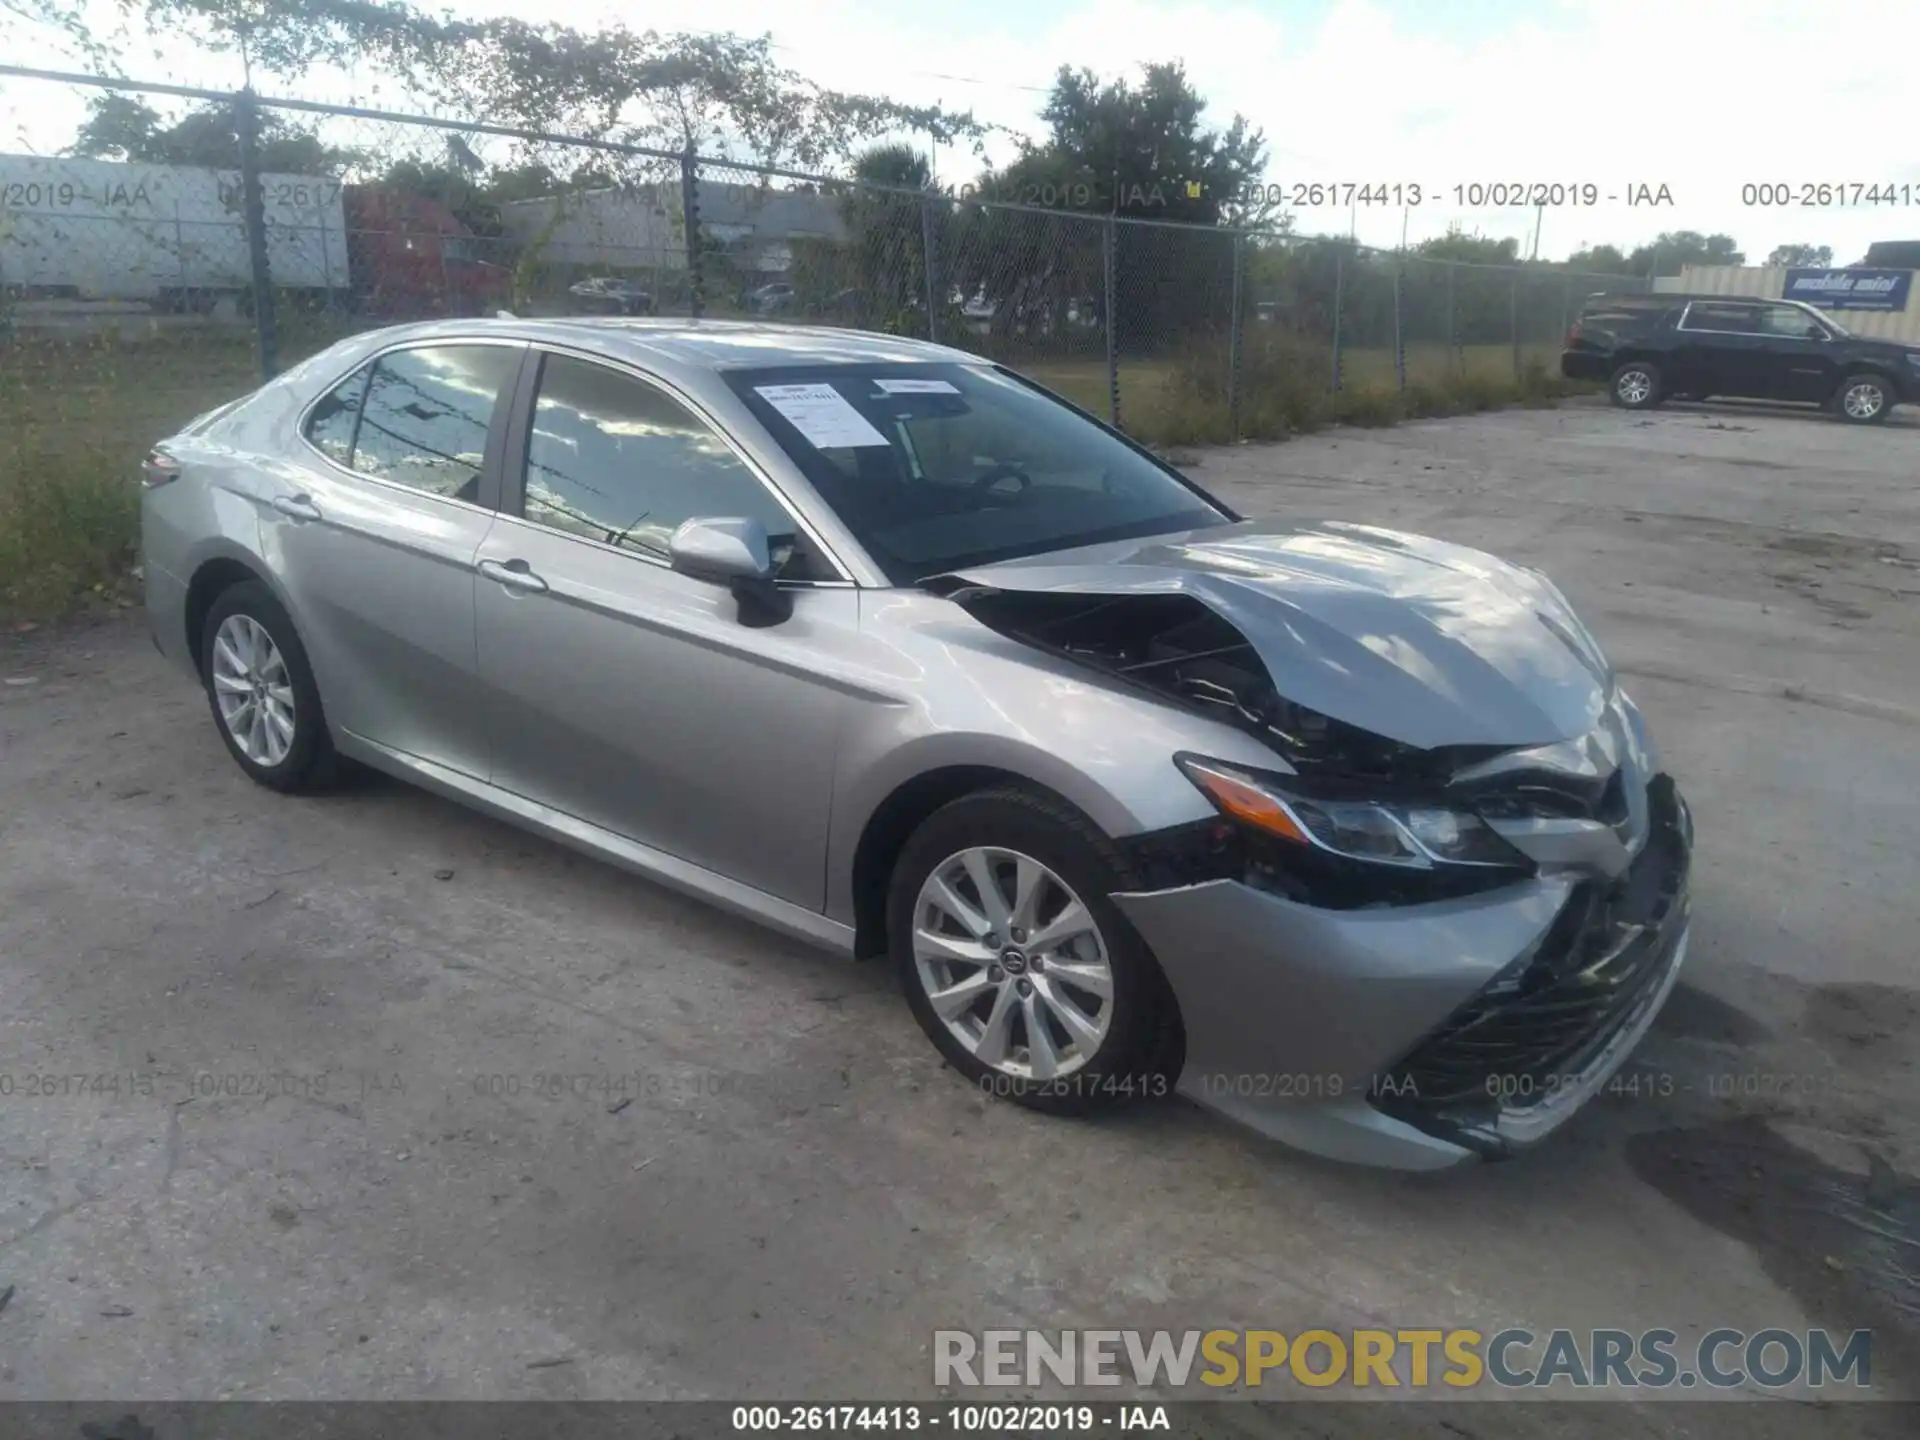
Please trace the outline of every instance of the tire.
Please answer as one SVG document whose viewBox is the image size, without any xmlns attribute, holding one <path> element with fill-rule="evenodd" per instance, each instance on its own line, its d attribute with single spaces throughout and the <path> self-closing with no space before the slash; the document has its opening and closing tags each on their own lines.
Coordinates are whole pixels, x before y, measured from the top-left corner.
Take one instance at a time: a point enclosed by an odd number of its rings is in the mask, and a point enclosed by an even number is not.
<svg viewBox="0 0 1920 1440">
<path fill-rule="evenodd" d="M 1662 392 L 1662 378 L 1658 367 L 1650 361 L 1635 360 L 1626 362 L 1616 368 L 1610 377 L 1608 392 L 1610 400 L 1616 406 L 1629 409 L 1646 409 L 1655 407 L 1665 398 Z"/>
<path fill-rule="evenodd" d="M 1174 999 L 1151 953 L 1108 897 L 1134 882 L 1124 862 L 1098 828 L 1064 803 L 1016 787 L 979 792 L 951 802 L 923 822 L 904 847 L 893 871 L 888 904 L 888 943 L 915 1018 L 949 1064 L 979 1088 L 1048 1114 L 1081 1114 L 1110 1109 L 1133 1099 L 1168 1093 L 1177 1074 L 1180 1029 Z M 1004 933 L 982 896 L 970 858 L 986 868 L 1004 903 L 1019 896 L 1016 876 L 1023 870 L 1038 881 L 1029 892 L 1041 931 L 1055 928 L 1077 899 L 1088 925 L 1055 937 L 1059 947 L 1036 951 L 1008 916 Z M 937 880 L 990 934 L 928 898 Z M 966 1008 L 936 1007 L 935 992 L 963 989 L 975 1002 Z M 1030 1018 L 1046 1043 L 1036 1048 Z M 928 944 L 929 934 L 949 940 L 946 946 Z"/>
<path fill-rule="evenodd" d="M 257 783 L 283 793 L 310 792 L 330 786 L 339 768 L 309 660 L 291 619 L 269 589 L 259 581 L 245 581 L 221 591 L 209 609 L 201 634 L 201 671 L 216 729 L 237 763 Z M 240 696 L 237 686 L 251 686 L 250 704 Z M 268 649 L 263 653 L 258 643 L 263 636 Z"/>
<path fill-rule="evenodd" d="M 1850 423 L 1867 424 L 1883 422 L 1896 401 L 1891 384 L 1881 375 L 1863 372 L 1848 376 L 1836 390 L 1831 406 L 1838 417 Z"/>
</svg>

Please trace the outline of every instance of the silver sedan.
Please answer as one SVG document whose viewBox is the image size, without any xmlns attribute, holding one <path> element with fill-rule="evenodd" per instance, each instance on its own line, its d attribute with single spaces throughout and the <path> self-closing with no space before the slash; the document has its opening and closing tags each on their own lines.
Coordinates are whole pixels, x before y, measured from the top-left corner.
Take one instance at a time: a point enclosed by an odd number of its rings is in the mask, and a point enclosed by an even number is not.
<svg viewBox="0 0 1920 1440">
<path fill-rule="evenodd" d="M 1290 1143 L 1349 1160 L 1424 1169 L 1510 1153 L 1550 1132 L 1612 1078 L 1672 987 L 1686 949 L 1691 820 L 1636 711 L 1591 636 L 1546 577 L 1466 548 L 1350 522 L 1287 527 L 1246 522 L 1139 445 L 1009 370 L 960 351 L 879 335 L 754 323 L 500 319 L 398 327 L 346 340 L 155 447 L 143 471 L 144 575 L 155 642 L 203 683 L 220 736 L 247 775 L 282 792 L 321 787 L 344 759 L 376 767 L 831 949 L 896 965 L 915 1017 L 952 1067 L 987 1091 L 1046 1111 L 1077 1112 L 1176 1091 Z"/>
</svg>

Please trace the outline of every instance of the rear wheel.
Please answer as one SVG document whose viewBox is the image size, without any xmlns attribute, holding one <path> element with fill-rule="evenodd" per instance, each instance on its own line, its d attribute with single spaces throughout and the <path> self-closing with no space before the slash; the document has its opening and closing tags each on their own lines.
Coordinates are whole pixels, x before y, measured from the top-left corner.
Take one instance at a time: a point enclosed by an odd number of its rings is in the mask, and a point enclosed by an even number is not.
<svg viewBox="0 0 1920 1440">
<path fill-rule="evenodd" d="M 1112 846 L 1085 818 L 1059 802 L 1015 788 L 978 793 L 952 802 L 927 819 L 902 850 L 889 894 L 889 944 L 916 1019 L 950 1064 L 982 1089 L 1051 1113 L 1083 1113 L 1166 1091 L 1175 1077 L 1164 1072 L 1178 1026 L 1171 996 L 1150 952 L 1108 896 L 1133 882 Z"/>
<path fill-rule="evenodd" d="M 1612 403 L 1623 408 L 1634 409 L 1652 408 L 1662 400 L 1661 388 L 1662 378 L 1658 367 L 1650 362 L 1637 360 L 1624 363 L 1615 369 L 1609 381 L 1609 396 Z"/>
<path fill-rule="evenodd" d="M 291 619 L 266 585 L 249 580 L 230 587 L 216 597 L 205 619 L 201 640 L 202 673 L 216 727 L 233 758 L 255 782 L 286 793 L 323 788 L 333 779 L 337 764 L 311 668 Z"/>
<path fill-rule="evenodd" d="M 1833 408 L 1841 418 L 1851 423 L 1877 423 L 1884 420 L 1893 403 L 1893 397 L 1887 382 L 1878 375 L 1863 373 L 1846 377 L 1837 391 Z"/>
</svg>

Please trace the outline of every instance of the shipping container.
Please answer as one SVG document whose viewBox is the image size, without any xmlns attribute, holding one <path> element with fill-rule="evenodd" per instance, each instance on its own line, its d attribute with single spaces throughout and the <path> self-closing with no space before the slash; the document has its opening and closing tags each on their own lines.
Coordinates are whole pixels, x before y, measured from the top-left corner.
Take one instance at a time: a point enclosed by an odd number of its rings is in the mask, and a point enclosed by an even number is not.
<svg viewBox="0 0 1920 1440">
<path fill-rule="evenodd" d="M 238 171 L 56 157 L 0 155 L 0 287 L 17 296 L 146 301 L 162 308 L 205 308 L 222 296 L 237 296 L 251 289 L 251 270 Z M 315 176 L 267 174 L 261 176 L 270 277 L 275 287 L 322 296 L 345 295 L 349 287 L 349 260 L 340 182 Z"/>
</svg>

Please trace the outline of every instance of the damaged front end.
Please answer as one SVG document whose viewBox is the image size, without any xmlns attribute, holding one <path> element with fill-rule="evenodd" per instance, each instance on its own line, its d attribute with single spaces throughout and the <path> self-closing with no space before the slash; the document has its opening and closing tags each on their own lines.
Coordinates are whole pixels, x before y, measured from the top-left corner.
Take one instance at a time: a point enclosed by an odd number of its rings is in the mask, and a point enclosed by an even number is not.
<svg viewBox="0 0 1920 1440">
<path fill-rule="evenodd" d="M 1461 656 L 1442 620 L 1385 638 L 1324 607 L 1177 573 L 1113 588 L 1065 583 L 1002 589 L 991 569 L 932 586 L 998 634 L 1255 737 L 1276 759 L 1265 768 L 1185 752 L 1170 758 L 1213 805 L 1213 817 L 1118 841 L 1139 886 L 1115 898 L 1161 958 L 1181 1005 L 1188 1044 L 1182 1091 L 1276 1136 L 1327 1153 L 1400 1164 L 1405 1135 L 1447 1151 L 1499 1157 L 1551 1130 L 1619 1066 L 1664 1000 L 1684 955 L 1691 821 L 1632 707 L 1569 614 L 1552 614 L 1512 644 L 1495 635 L 1485 647 L 1505 668 Z M 1488 680 L 1490 724 L 1473 715 L 1462 677 Z M 1318 1077 L 1297 1093 L 1246 1093 L 1248 1075 L 1257 1083 Z M 1342 674 L 1365 695 L 1357 706 L 1339 705 Z M 1352 642 L 1326 662 L 1328 632 Z"/>
<path fill-rule="evenodd" d="M 945 593 L 979 622 L 1010 638 L 1252 735 L 1283 762 L 1269 772 L 1228 765 L 1195 754 L 1174 757 L 1181 770 L 1220 808 L 1222 817 L 1127 840 L 1136 867 L 1157 889 L 1230 877 L 1307 904 L 1336 909 L 1412 904 L 1478 892 L 1530 876 L 1537 868 L 1527 854 L 1504 841 L 1486 815 L 1510 819 L 1601 814 L 1607 796 L 1585 776 L 1530 767 L 1480 775 L 1513 748 L 1483 743 L 1422 747 L 1380 735 L 1289 699 L 1280 692 L 1258 647 L 1217 609 L 1192 594 L 1173 591 L 1094 594 L 1062 590 L 1008 591 L 955 581 Z M 1464 776 L 1464 794 L 1451 789 Z"/>
<path fill-rule="evenodd" d="M 1454 767 L 1496 754 L 1503 746 L 1459 746 L 1430 751 L 1384 738 L 1287 699 L 1278 691 L 1258 649 L 1235 624 L 1195 595 L 1174 591 L 1108 595 L 1058 591 L 1001 590 L 954 580 L 945 593 L 982 624 L 1007 637 L 1099 671 L 1119 681 L 1248 731 L 1302 773 L 1335 775 L 1359 781 L 1441 781 Z"/>
</svg>

